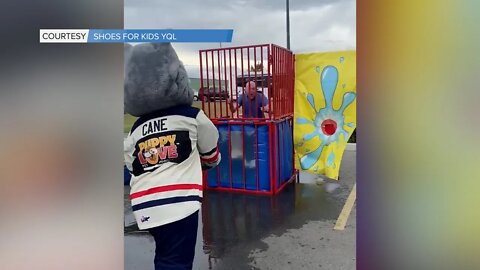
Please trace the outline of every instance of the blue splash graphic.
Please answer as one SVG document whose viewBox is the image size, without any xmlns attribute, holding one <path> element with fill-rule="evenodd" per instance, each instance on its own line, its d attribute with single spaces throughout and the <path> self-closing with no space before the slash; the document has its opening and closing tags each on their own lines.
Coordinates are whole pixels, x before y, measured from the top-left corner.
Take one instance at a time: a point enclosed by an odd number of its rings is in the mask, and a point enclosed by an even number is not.
<svg viewBox="0 0 480 270">
<path fill-rule="evenodd" d="M 297 117 L 297 123 L 300 124 L 307 124 L 311 123 L 311 121 L 307 119 L 299 117 L 298 119 Z"/>
<path fill-rule="evenodd" d="M 329 155 L 327 161 L 327 167 L 331 167 L 334 161 L 335 155 L 334 157 L 334 152 L 332 151 Z"/>
<path fill-rule="evenodd" d="M 303 141 L 309 141 L 319 136 L 321 143 L 317 148 L 312 151 L 306 150 L 307 154 L 300 158 L 300 164 L 303 170 L 309 169 L 317 163 L 325 146 L 327 146 L 334 142 L 338 142 L 341 135 L 345 141 L 348 137 L 348 133 L 343 126 L 353 127 L 355 123 L 344 123 L 344 113 L 347 107 L 354 102 L 356 96 L 356 92 L 348 92 L 344 94 L 342 104 L 338 110 L 333 109 L 333 99 L 338 83 L 339 74 L 337 68 L 333 66 L 326 66 L 321 73 L 320 83 L 325 103 L 325 107 L 317 110 L 314 97 L 311 93 L 307 93 L 307 99 L 311 107 L 316 113 L 315 119 L 306 119 L 299 116 L 296 120 L 297 124 L 302 124 L 314 126 L 314 131 L 303 136 Z M 329 154 L 327 161 L 327 167 L 331 167 L 336 168 L 334 151 Z M 340 62 L 344 61 L 342 56 Z"/>
</svg>

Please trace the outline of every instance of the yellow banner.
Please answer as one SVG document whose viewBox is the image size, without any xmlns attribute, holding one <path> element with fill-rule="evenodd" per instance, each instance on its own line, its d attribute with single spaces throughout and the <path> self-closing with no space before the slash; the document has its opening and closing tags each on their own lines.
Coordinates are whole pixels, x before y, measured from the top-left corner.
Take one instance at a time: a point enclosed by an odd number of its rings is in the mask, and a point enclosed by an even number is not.
<svg viewBox="0 0 480 270">
<path fill-rule="evenodd" d="M 295 165 L 297 169 L 312 173 L 323 174 L 332 179 L 338 179 L 341 160 L 348 140 L 356 126 L 356 51 L 342 51 L 337 52 L 302 54 L 296 55 L 294 130 L 295 158 Z"/>
</svg>

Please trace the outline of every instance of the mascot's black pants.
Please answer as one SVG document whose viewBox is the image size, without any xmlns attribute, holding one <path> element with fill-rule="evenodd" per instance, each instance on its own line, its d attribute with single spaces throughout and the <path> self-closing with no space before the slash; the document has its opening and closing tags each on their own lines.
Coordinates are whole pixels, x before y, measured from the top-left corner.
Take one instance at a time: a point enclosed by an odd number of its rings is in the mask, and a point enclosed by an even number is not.
<svg viewBox="0 0 480 270">
<path fill-rule="evenodd" d="M 181 220 L 168 224 L 150 229 L 149 231 L 154 238 L 156 245 L 155 257 L 154 262 L 155 266 L 155 270 L 192 270 L 198 227 L 199 211 Z"/>
</svg>

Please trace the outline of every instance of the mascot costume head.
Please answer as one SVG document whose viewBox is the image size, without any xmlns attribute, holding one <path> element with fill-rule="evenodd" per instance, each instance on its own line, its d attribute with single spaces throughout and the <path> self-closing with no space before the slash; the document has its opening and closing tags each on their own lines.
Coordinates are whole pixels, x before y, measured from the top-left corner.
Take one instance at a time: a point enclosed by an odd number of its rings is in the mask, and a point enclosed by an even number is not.
<svg viewBox="0 0 480 270">
<path fill-rule="evenodd" d="M 189 86 L 189 81 L 186 70 L 177 55 L 170 43 L 143 43 L 143 44 L 132 46 L 128 44 L 125 47 L 125 70 L 124 93 L 124 109 L 126 113 L 138 117 L 155 111 L 164 109 L 179 105 L 191 105 L 193 101 L 194 92 Z"/>
</svg>

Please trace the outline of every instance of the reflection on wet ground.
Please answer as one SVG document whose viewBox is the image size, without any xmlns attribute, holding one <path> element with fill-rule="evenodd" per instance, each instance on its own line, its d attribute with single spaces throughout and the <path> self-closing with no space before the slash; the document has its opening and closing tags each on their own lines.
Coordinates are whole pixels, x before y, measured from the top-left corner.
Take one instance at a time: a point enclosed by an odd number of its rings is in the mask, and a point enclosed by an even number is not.
<svg viewBox="0 0 480 270">
<path fill-rule="evenodd" d="M 350 179 L 337 182 L 323 180 L 314 175 L 300 174 L 300 183 L 290 184 L 279 194 L 273 197 L 209 191 L 205 193 L 200 217 L 202 226 L 199 226 L 196 255 L 193 269 L 255 269 L 250 266 L 252 260 L 249 256 L 253 250 L 261 250 L 268 247 L 261 239 L 273 235 L 281 235 L 287 230 L 300 228 L 309 221 L 327 221 L 336 219 L 343 206 L 344 199 L 348 195 L 349 187 L 354 182 Z M 125 202 L 125 269 L 153 269 L 154 242 L 147 233 L 139 232 L 130 210 L 128 198 L 128 190 L 126 186 Z"/>
</svg>

